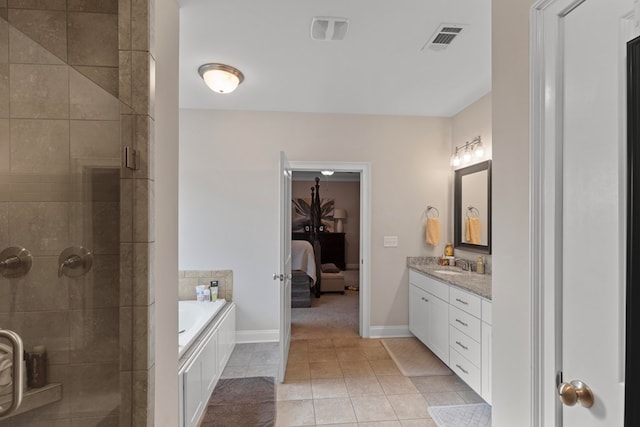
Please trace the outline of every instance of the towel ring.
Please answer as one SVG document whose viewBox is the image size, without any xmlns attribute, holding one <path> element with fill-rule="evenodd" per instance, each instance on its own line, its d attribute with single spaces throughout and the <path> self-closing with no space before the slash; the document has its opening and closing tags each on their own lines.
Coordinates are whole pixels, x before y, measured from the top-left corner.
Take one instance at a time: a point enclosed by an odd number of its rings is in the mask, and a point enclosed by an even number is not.
<svg viewBox="0 0 640 427">
<path fill-rule="evenodd" d="M 429 218 L 439 218 L 439 213 L 438 209 L 433 206 L 427 206 L 426 216 Z M 433 212 L 431 211 L 435 211 L 435 216 L 433 216 Z M 429 216 L 431 212 L 432 216 Z"/>
<path fill-rule="evenodd" d="M 468 206 L 466 214 L 467 219 L 468 218 L 475 217 L 479 217 L 479 210 L 476 208 L 472 206 Z"/>
</svg>

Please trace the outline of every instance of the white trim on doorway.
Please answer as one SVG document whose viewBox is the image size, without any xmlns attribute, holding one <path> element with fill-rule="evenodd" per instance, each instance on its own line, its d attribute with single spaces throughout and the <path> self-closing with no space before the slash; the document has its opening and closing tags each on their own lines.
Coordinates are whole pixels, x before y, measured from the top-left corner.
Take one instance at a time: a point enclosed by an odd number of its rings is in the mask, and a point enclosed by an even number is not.
<svg viewBox="0 0 640 427">
<path fill-rule="evenodd" d="M 370 314 L 371 304 L 370 274 L 371 270 L 370 264 L 371 244 L 371 199 L 370 176 L 370 164 L 357 162 L 342 162 L 296 161 L 290 161 L 290 165 L 293 171 L 304 171 L 333 170 L 337 172 L 353 172 L 360 173 L 360 280 L 359 303 L 359 335 L 368 339 L 371 335 L 370 324 L 371 312 Z"/>
</svg>

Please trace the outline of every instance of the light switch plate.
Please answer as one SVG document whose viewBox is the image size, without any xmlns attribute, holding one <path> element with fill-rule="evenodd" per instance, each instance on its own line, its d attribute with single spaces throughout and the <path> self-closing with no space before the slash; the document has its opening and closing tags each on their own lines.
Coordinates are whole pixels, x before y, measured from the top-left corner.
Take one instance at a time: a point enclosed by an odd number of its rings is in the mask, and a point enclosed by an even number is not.
<svg viewBox="0 0 640 427">
<path fill-rule="evenodd" d="M 384 241 L 383 246 L 386 247 L 397 247 L 398 245 L 398 236 L 384 236 Z"/>
</svg>

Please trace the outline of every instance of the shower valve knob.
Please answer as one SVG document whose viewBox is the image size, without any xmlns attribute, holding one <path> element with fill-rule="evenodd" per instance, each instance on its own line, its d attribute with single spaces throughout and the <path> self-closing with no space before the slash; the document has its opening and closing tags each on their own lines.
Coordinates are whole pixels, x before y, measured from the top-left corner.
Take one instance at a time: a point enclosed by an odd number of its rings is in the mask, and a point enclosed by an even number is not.
<svg viewBox="0 0 640 427">
<path fill-rule="evenodd" d="M 80 246 L 81 247 L 70 247 L 64 250 L 60 255 L 58 261 L 59 268 L 58 269 L 58 277 L 61 278 L 64 274 L 68 277 L 78 277 L 87 273 L 91 269 L 93 260 L 93 254 L 85 248 Z"/>
</svg>

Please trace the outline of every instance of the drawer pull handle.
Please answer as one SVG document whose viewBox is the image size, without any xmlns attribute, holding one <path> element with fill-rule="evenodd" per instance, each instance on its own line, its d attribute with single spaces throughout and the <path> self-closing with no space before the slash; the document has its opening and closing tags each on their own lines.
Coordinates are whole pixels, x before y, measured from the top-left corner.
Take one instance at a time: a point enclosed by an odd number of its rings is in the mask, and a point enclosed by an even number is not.
<svg viewBox="0 0 640 427">
<path fill-rule="evenodd" d="M 426 302 L 430 302 L 429 301 L 427 298 L 423 297 L 421 297 L 422 300 Z"/>
<path fill-rule="evenodd" d="M 468 324 L 456 318 L 455 321 L 466 327 L 468 327 Z"/>
<path fill-rule="evenodd" d="M 470 373 L 458 364 L 455 365 L 455 366 L 460 369 L 460 370 L 466 374 L 468 374 Z"/>
<path fill-rule="evenodd" d="M 468 305 L 468 302 L 465 301 L 458 298 L 456 298 L 456 301 L 464 305 Z"/>
<path fill-rule="evenodd" d="M 456 341 L 456 344 L 465 350 L 468 350 L 468 347 L 463 345 L 463 344 L 458 341 Z"/>
</svg>

